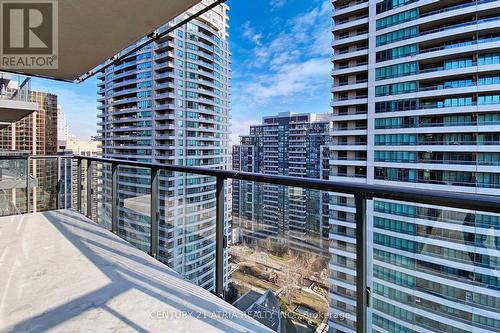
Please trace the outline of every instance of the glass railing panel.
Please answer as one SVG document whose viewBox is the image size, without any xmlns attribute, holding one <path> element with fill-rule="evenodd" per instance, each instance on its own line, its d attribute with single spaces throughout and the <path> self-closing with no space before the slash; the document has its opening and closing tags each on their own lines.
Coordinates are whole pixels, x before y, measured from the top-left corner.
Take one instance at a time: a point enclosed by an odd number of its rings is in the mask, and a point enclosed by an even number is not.
<svg viewBox="0 0 500 333">
<path fill-rule="evenodd" d="M 151 194 L 150 175 L 151 173 L 149 168 L 141 168 L 126 166 L 118 166 L 118 203 L 117 207 L 118 211 L 118 235 L 129 242 L 136 247 L 145 252 L 149 252 L 151 241 L 150 233 L 151 213 L 150 206 Z"/>
<path fill-rule="evenodd" d="M 68 209 L 76 207 L 76 205 L 73 205 L 73 193 L 76 189 L 76 170 L 73 166 L 73 161 L 71 158 L 67 158 L 61 157 L 59 160 L 59 171 L 59 176 L 58 183 L 59 181 L 58 194 L 58 204 L 60 209 Z"/>
<path fill-rule="evenodd" d="M 5 216 L 26 213 L 26 197 L 27 175 L 27 160 L 25 159 L 5 158 L 7 159 L 0 159 L 0 216 Z"/>
<path fill-rule="evenodd" d="M 329 194 L 325 192 L 256 182 L 232 180 L 231 236 L 229 242 L 229 276 L 226 294 L 226 300 L 272 329 L 278 326 L 296 329 L 303 327 L 313 331 L 319 326 L 327 324 L 329 312 L 338 314 L 337 310 L 331 308 L 330 275 L 333 257 L 329 252 L 330 219 L 329 214 Z"/>
<path fill-rule="evenodd" d="M 397 331 L 414 331 L 431 330 L 435 332 L 454 332 L 463 333 L 477 331 L 498 331 L 500 327 L 500 319 L 497 312 L 500 307 L 500 215 L 480 211 L 375 198 L 367 204 L 367 220 L 369 228 L 374 231 L 368 234 L 368 268 L 369 276 L 368 285 L 371 289 L 372 301 L 369 310 L 371 314 L 373 329 L 387 330 L 397 327 Z"/>
<path fill-rule="evenodd" d="M 208 290 L 215 291 L 215 253 L 216 213 L 216 177 L 161 170 L 159 174 L 159 217 L 158 240 L 158 259 L 194 283 Z M 228 219 L 225 224 L 229 225 Z"/>
<path fill-rule="evenodd" d="M 80 169 L 81 173 L 80 178 L 80 187 L 78 190 L 78 183 L 76 183 L 77 187 L 77 195 L 80 195 L 80 211 L 83 215 L 87 215 L 87 192 L 88 188 L 87 183 L 87 171 L 88 165 L 86 160 L 82 160 L 81 162 Z M 77 174 L 77 178 L 78 176 L 78 167 L 76 165 Z"/>
<path fill-rule="evenodd" d="M 92 219 L 109 230 L 111 230 L 112 218 L 111 219 L 112 209 L 111 205 L 112 203 L 112 167 L 111 163 L 95 162 L 94 161 L 92 175 L 93 179 L 92 184 L 92 204 L 94 205 L 92 210 L 93 214 Z"/>
<path fill-rule="evenodd" d="M 29 190 L 31 208 L 29 212 L 37 212 L 54 210 L 58 208 L 57 204 L 59 195 L 58 190 L 58 172 L 59 166 L 57 157 L 42 158 L 30 158 L 30 174 L 33 184 Z"/>
</svg>

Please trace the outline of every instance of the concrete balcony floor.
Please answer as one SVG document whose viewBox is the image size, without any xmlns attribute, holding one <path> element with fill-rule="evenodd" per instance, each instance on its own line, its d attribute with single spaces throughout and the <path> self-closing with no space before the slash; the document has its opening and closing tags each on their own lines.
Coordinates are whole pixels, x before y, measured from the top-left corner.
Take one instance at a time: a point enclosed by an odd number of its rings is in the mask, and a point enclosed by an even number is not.
<svg viewBox="0 0 500 333">
<path fill-rule="evenodd" d="M 46 212 L 12 216 L 0 218 L 0 332 L 12 331 L 19 332 L 99 332 L 103 331 L 126 332 L 271 332 L 267 328 L 209 292 L 184 279 L 180 275 L 107 230 L 72 210 L 60 210 Z"/>
</svg>

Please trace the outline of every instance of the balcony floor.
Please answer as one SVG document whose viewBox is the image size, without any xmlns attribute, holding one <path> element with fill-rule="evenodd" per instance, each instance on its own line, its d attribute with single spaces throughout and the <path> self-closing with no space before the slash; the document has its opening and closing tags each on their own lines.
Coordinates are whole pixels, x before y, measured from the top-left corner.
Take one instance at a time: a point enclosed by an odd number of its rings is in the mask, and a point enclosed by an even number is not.
<svg viewBox="0 0 500 333">
<path fill-rule="evenodd" d="M 183 279 L 180 275 L 100 226 L 72 210 L 59 210 L 46 212 L 12 216 L 0 218 L 0 331 L 33 332 L 49 331 L 54 332 L 99 332 L 103 331 L 126 332 L 134 331 L 153 332 L 270 332 L 263 325 L 244 315 L 238 310 L 207 291 Z"/>
</svg>

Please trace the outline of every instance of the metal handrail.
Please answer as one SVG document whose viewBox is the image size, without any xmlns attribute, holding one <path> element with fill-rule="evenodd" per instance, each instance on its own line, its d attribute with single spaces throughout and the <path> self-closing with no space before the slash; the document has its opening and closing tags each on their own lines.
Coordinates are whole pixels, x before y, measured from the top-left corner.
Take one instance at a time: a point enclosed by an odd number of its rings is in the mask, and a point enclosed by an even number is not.
<svg viewBox="0 0 500 333">
<path fill-rule="evenodd" d="M 483 23 L 495 21 L 500 19 L 500 18 L 495 17 L 483 19 L 476 20 L 472 20 L 472 21 L 455 24 L 442 27 L 420 32 L 420 36 L 421 36 L 433 33 L 444 31 L 461 27 Z"/>
<path fill-rule="evenodd" d="M 216 177 L 216 235 L 215 250 L 216 254 L 215 277 L 215 295 L 224 298 L 224 250 L 227 246 L 227 239 L 225 233 L 225 200 L 224 181 L 229 179 L 258 182 L 354 195 L 355 208 L 356 242 L 356 332 L 361 333 L 367 332 L 367 309 L 369 305 L 371 292 L 367 285 L 368 259 L 366 246 L 368 238 L 366 216 L 367 200 L 377 198 L 481 211 L 500 214 L 500 197 L 447 191 L 438 191 L 394 186 L 340 182 L 336 182 L 327 180 L 275 175 L 259 174 L 239 171 L 170 165 L 94 157 L 65 155 L 53 156 L 0 156 L 0 160 L 11 159 L 27 159 L 27 174 L 29 174 L 29 159 L 57 158 L 59 163 L 62 158 L 76 160 L 77 164 L 77 209 L 81 212 L 83 199 L 82 191 L 86 186 L 86 215 L 91 219 L 92 205 L 91 195 L 92 181 L 92 163 L 106 163 L 111 165 L 111 229 L 112 233 L 118 233 L 118 170 L 119 166 L 146 168 L 150 170 L 151 197 L 150 206 L 151 215 L 150 242 L 150 255 L 157 257 L 159 245 L 159 179 L 160 171 L 181 172 Z M 83 168 L 84 162 L 87 166 L 87 180 L 85 186 L 82 182 Z M 29 200 L 27 200 L 27 212 L 29 212 Z M 29 197 L 29 182 L 26 188 Z"/>
<path fill-rule="evenodd" d="M 166 171 L 189 173 L 229 179 L 259 182 L 333 192 L 338 192 L 346 194 L 358 194 L 362 193 L 366 199 L 371 199 L 375 197 L 385 199 L 391 199 L 424 204 L 430 204 L 446 206 L 457 208 L 485 211 L 495 213 L 500 213 L 500 197 L 486 195 L 468 194 L 444 191 L 424 190 L 403 187 L 379 185 L 350 183 L 344 182 L 335 182 L 327 180 L 275 175 L 261 174 L 248 172 L 183 166 L 169 165 L 154 163 L 141 162 L 82 156 L 71 156 L 71 158 L 93 162 L 99 162 L 127 166 L 147 168 L 155 168 Z M 49 158 L 54 156 L 33 156 L 36 158 Z M 55 156 L 56 157 L 64 157 L 68 158 L 68 156 Z M 5 159 L 5 157 L 0 157 L 0 159 Z"/>
<path fill-rule="evenodd" d="M 441 13 L 464 8 L 473 6 L 477 6 L 486 3 L 495 1 L 497 0 L 476 0 L 478 1 L 474 1 L 467 3 L 461 4 L 440 9 L 421 14 L 420 17 L 421 18 Z"/>
</svg>

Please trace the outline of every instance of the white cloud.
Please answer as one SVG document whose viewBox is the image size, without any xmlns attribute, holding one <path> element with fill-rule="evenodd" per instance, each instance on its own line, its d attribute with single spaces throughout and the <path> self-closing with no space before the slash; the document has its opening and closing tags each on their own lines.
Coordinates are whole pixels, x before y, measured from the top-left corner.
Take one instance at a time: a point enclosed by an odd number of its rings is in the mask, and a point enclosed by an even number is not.
<svg viewBox="0 0 500 333">
<path fill-rule="evenodd" d="M 240 135 L 248 134 L 250 125 L 261 123 L 260 115 L 270 115 L 281 111 L 322 113 L 329 111 L 331 80 L 331 10 L 331 0 L 322 0 L 309 10 L 278 24 L 276 18 L 270 17 L 270 22 L 274 21 L 273 33 L 259 34 L 257 28 L 252 27 L 250 22 L 246 22 L 242 27 L 242 35 L 245 39 L 253 42 L 252 47 L 245 50 L 246 61 L 237 65 L 233 70 L 232 93 L 232 111 L 231 144 L 238 144 Z M 271 4 L 279 1 L 271 0 Z M 260 31 L 266 31 L 264 27 Z M 322 96 L 319 101 L 318 96 Z"/>
<path fill-rule="evenodd" d="M 286 5 L 286 0 L 270 0 L 270 7 L 273 9 L 278 9 L 284 7 L 285 3 Z"/>
<path fill-rule="evenodd" d="M 300 62 L 282 64 L 277 72 L 255 77 L 244 87 L 244 93 L 252 97 L 254 103 L 265 103 L 274 98 L 296 98 L 305 95 L 310 95 L 314 93 L 316 89 L 330 85 L 330 78 L 331 62 L 328 56 L 323 58 L 315 58 Z"/>
<path fill-rule="evenodd" d="M 243 31 L 242 30 L 242 35 L 246 38 L 251 41 L 256 45 L 260 46 L 261 44 L 261 40 L 263 37 L 263 35 L 259 33 L 256 33 L 254 28 L 250 26 L 250 22 L 247 21 L 242 27 Z"/>
<path fill-rule="evenodd" d="M 316 7 L 309 11 L 299 15 L 291 19 L 292 24 L 295 30 L 299 30 L 306 29 L 316 26 L 321 21 L 328 15 L 332 12 L 331 1 L 323 1 L 320 6 Z M 327 20 L 330 25 L 331 19 Z"/>
<path fill-rule="evenodd" d="M 270 34 L 268 40 L 261 33 L 257 33 L 254 27 L 251 26 L 250 22 L 246 22 L 242 27 L 242 36 L 253 42 L 255 46 L 252 51 L 254 57 L 247 62 L 247 65 L 251 67 L 260 68 L 267 66 L 272 70 L 278 69 L 281 64 L 296 61 L 302 57 L 310 57 L 327 55 L 331 55 L 331 42 L 332 38 L 331 31 L 331 1 L 323 1 L 317 6 L 308 11 L 291 18 L 288 22 L 284 24 L 280 32 L 274 34 Z"/>
<path fill-rule="evenodd" d="M 242 135 L 249 135 L 250 126 L 258 124 L 262 122 L 262 119 L 253 117 L 245 112 L 240 112 L 242 113 L 238 113 L 240 117 L 232 119 L 230 139 L 230 145 L 234 145 L 239 144 L 239 137 Z"/>
<path fill-rule="evenodd" d="M 280 103 L 280 99 L 293 100 L 303 99 L 306 94 L 312 96 L 319 88 L 328 91 L 331 81 L 330 73 L 332 64 L 330 60 L 331 52 L 331 1 L 324 0 L 308 11 L 289 19 L 278 33 L 266 36 L 271 38 L 264 38 L 260 34 L 257 38 L 259 42 L 252 50 L 253 56 L 237 71 L 244 69 L 245 73 L 237 73 L 238 77 L 243 78 L 233 82 L 233 88 L 234 106 L 241 102 L 254 103 L 262 105 L 271 101 L 275 104 Z M 249 21 L 244 24 L 244 36 L 250 40 L 255 30 L 251 26 Z M 264 74 L 256 75 L 248 74 L 253 72 L 255 68 L 261 69 Z"/>
</svg>

